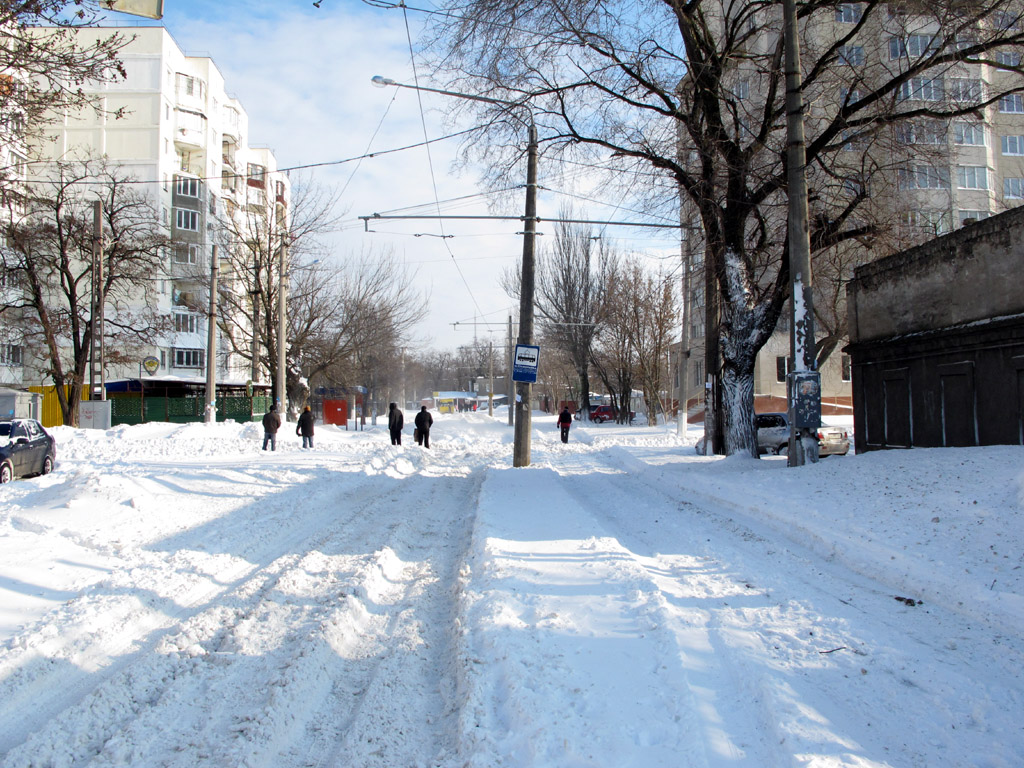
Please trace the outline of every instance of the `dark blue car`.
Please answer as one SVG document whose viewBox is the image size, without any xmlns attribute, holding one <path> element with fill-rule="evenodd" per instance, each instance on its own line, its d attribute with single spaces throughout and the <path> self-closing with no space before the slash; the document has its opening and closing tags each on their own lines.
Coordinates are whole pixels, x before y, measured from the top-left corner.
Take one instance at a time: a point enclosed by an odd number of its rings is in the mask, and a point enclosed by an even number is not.
<svg viewBox="0 0 1024 768">
<path fill-rule="evenodd" d="M 42 474 L 48 474 L 53 468 L 56 457 L 55 439 L 45 431 L 39 422 L 33 419 L 12 419 L 0 421 L 0 483 L 6 483 L 17 477 Z"/>
</svg>

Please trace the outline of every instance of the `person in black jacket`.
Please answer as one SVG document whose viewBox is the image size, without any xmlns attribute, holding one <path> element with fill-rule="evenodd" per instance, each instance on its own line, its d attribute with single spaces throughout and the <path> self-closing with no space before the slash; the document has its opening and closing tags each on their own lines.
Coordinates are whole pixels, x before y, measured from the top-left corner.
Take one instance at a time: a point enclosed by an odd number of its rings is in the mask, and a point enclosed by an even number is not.
<svg viewBox="0 0 1024 768">
<path fill-rule="evenodd" d="M 314 418 L 310 406 L 306 405 L 298 420 L 296 430 L 296 434 L 302 436 L 302 448 L 313 448 L 314 422 Z"/>
<path fill-rule="evenodd" d="M 264 431 L 264 438 L 262 450 L 266 452 L 268 443 L 271 445 L 271 451 L 276 451 L 276 435 L 281 425 L 281 418 L 277 410 L 276 406 L 271 406 L 270 410 L 264 416 L 262 420 Z"/>
<path fill-rule="evenodd" d="M 569 430 L 572 425 L 572 415 L 567 405 L 560 414 L 557 423 L 561 431 L 561 441 L 564 443 L 568 443 Z"/>
<path fill-rule="evenodd" d="M 424 405 L 416 416 L 414 421 L 417 431 L 416 441 L 424 447 L 429 449 L 429 434 L 433 421 L 432 417 L 427 410 L 427 406 Z"/>
<path fill-rule="evenodd" d="M 397 408 L 396 403 L 392 402 L 389 404 L 388 419 L 388 426 L 391 438 L 391 445 L 401 445 L 402 432 L 404 425 L 404 416 L 401 410 Z"/>
</svg>

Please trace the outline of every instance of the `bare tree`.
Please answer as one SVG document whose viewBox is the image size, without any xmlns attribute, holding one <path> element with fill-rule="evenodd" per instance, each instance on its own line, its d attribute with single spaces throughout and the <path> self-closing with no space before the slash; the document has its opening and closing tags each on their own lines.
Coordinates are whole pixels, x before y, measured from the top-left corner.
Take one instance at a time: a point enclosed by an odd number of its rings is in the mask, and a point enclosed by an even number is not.
<svg viewBox="0 0 1024 768">
<path fill-rule="evenodd" d="M 27 345 L 34 347 L 44 374 L 54 383 L 65 423 L 75 426 L 93 338 L 99 330 L 91 308 L 94 233 L 93 202 L 98 196 L 101 202 L 104 239 L 102 282 L 97 288 L 105 307 L 104 338 L 107 361 L 115 364 L 136 357 L 141 346 L 154 343 L 167 324 L 156 312 L 155 277 L 161 274 L 167 241 L 152 203 L 132 181 L 102 161 L 54 164 L 52 181 L 35 184 L 25 200 L 26 217 L 1 227 L 9 246 L 2 250 L 4 273 L 14 279 L 18 289 L 6 292 L 0 310 L 6 323 L 17 325 Z"/>
<path fill-rule="evenodd" d="M 605 275 L 613 269 L 618 256 L 603 240 L 594 238 L 589 227 L 557 223 L 552 247 L 542 253 L 538 261 L 536 303 L 539 330 L 548 343 L 566 354 L 576 372 L 577 382 L 571 389 L 579 391 L 580 410 L 585 416 L 589 416 L 590 366 L 594 344 L 603 315 L 606 290 Z M 572 208 L 562 208 L 560 219 L 574 219 Z"/>
<path fill-rule="evenodd" d="M 726 453 L 757 452 L 753 420 L 753 377 L 756 354 L 771 334 L 788 298 L 790 280 L 786 226 L 786 155 L 781 4 L 778 0 L 690 0 L 597 0 L 585 4 L 574 0 L 471 0 L 432 17 L 430 44 L 451 87 L 529 105 L 549 155 L 559 150 L 588 150 L 622 170 L 655 174 L 647 188 L 673 206 L 677 187 L 692 201 L 704 229 L 707 262 L 720 298 L 721 372 Z M 920 148 L 903 143 L 898 128 L 915 121 L 965 119 L 994 110 L 1003 98 L 1020 98 L 1024 85 L 1018 47 L 1024 39 L 1018 0 L 837 3 L 833 0 L 809 0 L 801 4 L 808 174 L 812 197 L 811 238 L 815 252 L 880 233 L 885 225 L 872 214 L 879 196 L 886 214 L 898 208 L 900 187 L 928 180 L 928 170 L 906 165 Z M 521 145 L 518 113 L 493 104 L 479 108 L 492 113 L 487 149 L 494 169 L 505 170 Z M 859 141 L 871 139 L 876 149 L 850 150 Z"/>
</svg>

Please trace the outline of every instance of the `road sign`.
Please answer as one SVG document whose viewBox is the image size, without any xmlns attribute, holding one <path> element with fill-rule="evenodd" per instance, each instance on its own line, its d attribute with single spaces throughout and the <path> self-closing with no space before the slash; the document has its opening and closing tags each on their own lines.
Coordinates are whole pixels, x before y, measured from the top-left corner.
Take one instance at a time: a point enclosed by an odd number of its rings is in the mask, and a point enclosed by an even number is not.
<svg viewBox="0 0 1024 768">
<path fill-rule="evenodd" d="M 516 344 L 512 377 L 514 381 L 528 383 L 536 383 L 539 356 L 539 346 L 525 345 L 520 345 Z"/>
</svg>

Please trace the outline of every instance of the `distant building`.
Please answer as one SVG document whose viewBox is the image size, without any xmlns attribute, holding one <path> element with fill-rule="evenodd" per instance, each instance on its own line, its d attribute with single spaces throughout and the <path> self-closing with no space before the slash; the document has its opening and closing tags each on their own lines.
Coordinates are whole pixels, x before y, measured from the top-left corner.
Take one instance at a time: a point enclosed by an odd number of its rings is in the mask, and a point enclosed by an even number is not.
<svg viewBox="0 0 1024 768">
<path fill-rule="evenodd" d="M 238 233 L 255 211 L 281 233 L 287 228 L 290 187 L 286 174 L 278 172 L 275 157 L 269 149 L 251 147 L 249 118 L 239 101 L 228 94 L 223 76 L 209 57 L 186 56 L 163 27 L 131 27 L 132 41 L 121 56 L 128 78 L 115 84 L 86 83 L 83 89 L 103 98 L 104 114 L 88 110 L 66 115 L 55 124 L 46 126 L 44 140 L 34 149 L 32 176 L 46 177 L 47 161 L 76 160 L 104 156 L 148 192 L 171 241 L 162 273 L 155 275 L 158 310 L 168 318 L 170 331 L 153 347 L 138 350 L 139 361 L 107 365 L 106 380 L 139 377 L 142 357 L 155 357 L 161 362 L 155 376 L 200 380 L 206 375 L 208 284 L 214 243 L 219 243 L 222 268 L 229 249 L 236 246 L 225 233 Z M 251 376 L 250 359 L 232 352 L 232 347 L 222 339 L 217 344 L 216 381 L 244 382 Z M 221 291 L 241 291 L 239 276 L 224 268 L 220 276 Z M 80 38 L 98 39 L 111 35 L 111 28 L 82 28 L 73 32 Z M 44 383 L 37 371 L 24 377 L 26 383 Z M 242 326 L 251 334 L 251 316 Z M 113 113 L 123 109 L 123 116 L 115 120 Z M 4 350 L 0 346 L 0 369 Z"/>
</svg>

